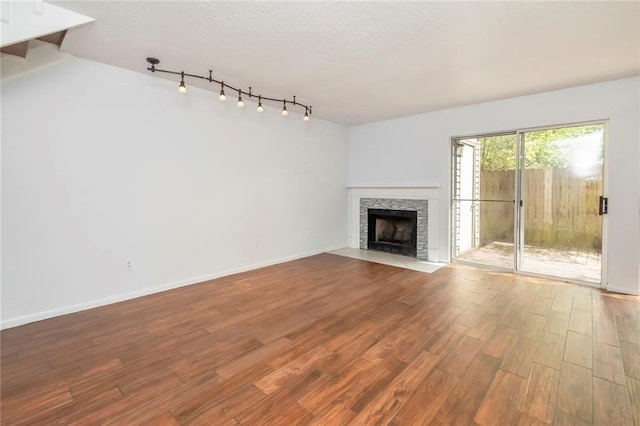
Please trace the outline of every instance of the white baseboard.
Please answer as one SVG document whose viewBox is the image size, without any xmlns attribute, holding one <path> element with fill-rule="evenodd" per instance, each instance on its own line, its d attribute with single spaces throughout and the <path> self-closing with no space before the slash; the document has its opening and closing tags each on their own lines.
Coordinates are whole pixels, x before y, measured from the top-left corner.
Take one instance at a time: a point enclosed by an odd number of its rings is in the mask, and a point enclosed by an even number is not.
<svg viewBox="0 0 640 426">
<path fill-rule="evenodd" d="M 640 295 L 640 291 L 635 291 L 625 288 L 618 287 L 609 285 L 607 285 L 606 290 L 610 292 L 620 293 L 623 294 L 636 295 L 636 296 Z"/>
<path fill-rule="evenodd" d="M 195 284 L 226 276 L 244 272 L 294 260 L 315 255 L 326 252 L 336 250 L 344 246 L 344 244 L 337 246 L 303 253 L 240 267 L 233 269 L 222 271 L 165 284 L 144 289 L 99 299 L 55 309 L 17 317 L 0 322 L 0 329 L 6 329 L 46 319 L 89 309 L 132 299 L 177 288 Z"/>
</svg>

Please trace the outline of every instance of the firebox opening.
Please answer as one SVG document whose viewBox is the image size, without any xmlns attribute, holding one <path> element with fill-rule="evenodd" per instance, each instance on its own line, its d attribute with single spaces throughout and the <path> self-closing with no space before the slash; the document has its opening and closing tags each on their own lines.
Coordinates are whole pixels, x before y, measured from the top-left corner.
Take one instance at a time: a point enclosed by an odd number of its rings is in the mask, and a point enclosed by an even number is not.
<svg viewBox="0 0 640 426">
<path fill-rule="evenodd" d="M 417 211 L 394 210 L 380 209 L 368 209 L 368 248 L 378 250 L 415 257 L 417 252 Z"/>
</svg>

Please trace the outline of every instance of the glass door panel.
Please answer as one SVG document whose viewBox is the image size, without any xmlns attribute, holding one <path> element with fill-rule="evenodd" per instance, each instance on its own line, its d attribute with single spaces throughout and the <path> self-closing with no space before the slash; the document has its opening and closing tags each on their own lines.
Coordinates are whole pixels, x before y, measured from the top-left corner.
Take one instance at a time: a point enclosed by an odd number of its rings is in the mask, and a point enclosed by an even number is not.
<svg viewBox="0 0 640 426">
<path fill-rule="evenodd" d="M 458 201 L 454 203 L 454 208 L 464 212 L 469 212 L 468 217 L 476 219 L 468 222 L 460 222 L 460 230 L 466 237 L 465 241 L 471 241 L 470 247 L 457 246 L 455 256 L 456 260 L 509 269 L 514 269 L 514 223 L 514 212 L 513 201 Z M 503 220 L 495 220 L 499 217 Z"/>
<path fill-rule="evenodd" d="M 602 218 L 599 214 L 599 199 L 603 192 L 604 124 L 588 125 L 540 130 L 521 133 L 521 159 L 520 196 L 522 201 L 520 211 L 519 269 L 526 272 L 597 283 L 602 281 Z"/>
<path fill-rule="evenodd" d="M 512 133 L 454 140 L 453 146 L 452 231 L 452 255 L 454 259 L 483 265 L 514 269 L 515 249 L 514 243 L 516 135 Z"/>
</svg>

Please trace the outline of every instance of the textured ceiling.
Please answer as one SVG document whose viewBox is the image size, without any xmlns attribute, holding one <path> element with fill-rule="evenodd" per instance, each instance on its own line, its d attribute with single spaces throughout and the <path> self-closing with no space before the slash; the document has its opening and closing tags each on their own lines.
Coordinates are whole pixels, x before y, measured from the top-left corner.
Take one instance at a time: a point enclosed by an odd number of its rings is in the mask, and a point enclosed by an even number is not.
<svg viewBox="0 0 640 426">
<path fill-rule="evenodd" d="M 161 60 L 161 67 L 204 75 L 213 68 L 215 78 L 277 98 L 297 95 L 299 101 L 314 105 L 314 116 L 347 124 L 357 124 L 463 105 L 632 76 L 640 74 L 640 2 L 229 2 L 139 1 L 99 2 L 55 1 L 51 3 L 97 18 L 95 23 L 69 31 L 62 49 L 75 55 L 146 73 L 145 57 L 154 56 Z"/>
</svg>

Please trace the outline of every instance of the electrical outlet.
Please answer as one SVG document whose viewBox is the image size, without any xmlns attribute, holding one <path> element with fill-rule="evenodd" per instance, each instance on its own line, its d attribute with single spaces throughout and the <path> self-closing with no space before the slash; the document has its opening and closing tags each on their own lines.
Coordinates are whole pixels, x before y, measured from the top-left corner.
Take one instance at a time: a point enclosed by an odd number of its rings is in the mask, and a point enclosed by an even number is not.
<svg viewBox="0 0 640 426">
<path fill-rule="evenodd" d="M 126 259 L 125 262 L 125 270 L 132 270 L 133 268 L 133 263 L 132 259 Z"/>
</svg>

